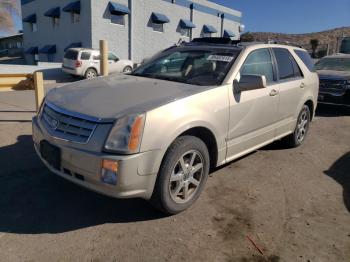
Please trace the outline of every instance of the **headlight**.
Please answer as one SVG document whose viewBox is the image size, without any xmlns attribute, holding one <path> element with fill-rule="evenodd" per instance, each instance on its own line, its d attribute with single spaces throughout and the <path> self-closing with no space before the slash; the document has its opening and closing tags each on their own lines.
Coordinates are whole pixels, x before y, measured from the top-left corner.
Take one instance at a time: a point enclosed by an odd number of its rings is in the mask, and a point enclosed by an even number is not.
<svg viewBox="0 0 350 262">
<path fill-rule="evenodd" d="M 106 151 L 111 151 L 119 153 L 130 154 L 139 152 L 144 127 L 145 119 L 145 114 L 132 114 L 134 115 L 129 115 L 121 118 L 117 120 L 110 132 L 104 147 Z"/>
</svg>

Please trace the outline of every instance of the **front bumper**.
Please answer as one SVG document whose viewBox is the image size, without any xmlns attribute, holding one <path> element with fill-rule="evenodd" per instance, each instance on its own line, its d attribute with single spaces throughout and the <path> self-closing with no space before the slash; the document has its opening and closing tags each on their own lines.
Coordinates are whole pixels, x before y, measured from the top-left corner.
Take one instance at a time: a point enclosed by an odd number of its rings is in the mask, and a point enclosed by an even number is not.
<svg viewBox="0 0 350 262">
<path fill-rule="evenodd" d="M 340 94 L 334 94 L 327 92 L 323 92 L 320 89 L 318 97 L 318 101 L 319 103 L 332 104 L 343 105 L 350 106 L 350 90 L 347 90 L 347 92 Z"/>
<path fill-rule="evenodd" d="M 50 135 L 40 123 L 37 117 L 33 117 L 33 138 L 35 149 L 38 155 L 44 163 L 51 171 L 59 176 L 79 185 L 102 194 L 118 198 L 127 198 L 138 197 L 146 199 L 150 199 L 155 184 L 157 173 L 157 168 L 154 164 L 159 157 L 159 151 L 156 150 L 132 155 L 112 155 L 99 152 L 95 149 L 91 151 L 88 150 L 88 145 L 82 145 L 77 146 L 73 143 L 55 138 Z M 60 148 L 61 154 L 61 164 L 59 169 L 56 169 L 43 159 L 40 153 L 40 141 L 45 140 L 51 144 Z M 108 159 L 118 161 L 117 183 L 115 186 L 101 182 L 101 160 Z"/>
</svg>

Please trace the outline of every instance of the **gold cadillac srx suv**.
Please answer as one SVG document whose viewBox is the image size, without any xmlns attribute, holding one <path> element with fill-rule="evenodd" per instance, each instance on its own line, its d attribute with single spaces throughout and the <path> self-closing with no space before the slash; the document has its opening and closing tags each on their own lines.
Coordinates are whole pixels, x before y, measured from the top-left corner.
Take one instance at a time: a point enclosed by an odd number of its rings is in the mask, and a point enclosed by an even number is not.
<svg viewBox="0 0 350 262">
<path fill-rule="evenodd" d="M 192 42 L 169 48 L 159 53 L 127 75 L 116 75 L 77 82 L 49 91 L 37 115 L 33 119 L 33 138 L 36 151 L 47 167 L 54 173 L 70 181 L 94 191 L 117 198 L 138 197 L 149 200 L 157 207 L 168 214 L 175 214 L 188 208 L 194 203 L 204 189 L 210 170 L 282 138 L 292 147 L 300 146 L 305 139 L 316 108 L 319 84 L 318 76 L 313 70 L 313 64 L 307 52 L 299 47 L 274 44 L 259 44 L 241 45 L 198 42 Z"/>
</svg>

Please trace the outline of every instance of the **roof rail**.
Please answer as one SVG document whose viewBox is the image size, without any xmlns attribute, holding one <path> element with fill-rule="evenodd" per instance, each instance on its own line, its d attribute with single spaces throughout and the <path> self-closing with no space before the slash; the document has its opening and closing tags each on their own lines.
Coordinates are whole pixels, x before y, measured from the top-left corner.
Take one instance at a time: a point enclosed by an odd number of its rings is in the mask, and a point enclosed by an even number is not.
<svg viewBox="0 0 350 262">
<path fill-rule="evenodd" d="M 213 44 L 236 45 L 242 41 L 240 40 L 232 40 L 231 38 L 225 37 L 204 37 L 202 38 L 195 38 L 190 42 L 193 43 L 198 43 L 209 44 Z"/>
<path fill-rule="evenodd" d="M 287 41 L 281 40 L 269 40 L 265 43 L 268 44 L 274 44 L 287 45 L 301 48 L 305 48 L 302 45 L 295 43 Z"/>
</svg>

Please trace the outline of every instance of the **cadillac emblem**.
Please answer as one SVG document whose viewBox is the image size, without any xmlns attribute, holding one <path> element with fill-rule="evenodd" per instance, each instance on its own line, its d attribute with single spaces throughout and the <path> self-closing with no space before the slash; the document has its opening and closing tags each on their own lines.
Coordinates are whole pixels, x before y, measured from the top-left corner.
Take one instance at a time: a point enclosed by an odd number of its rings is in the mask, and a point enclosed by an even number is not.
<svg viewBox="0 0 350 262">
<path fill-rule="evenodd" d="M 59 121 L 55 119 L 52 119 L 51 122 L 51 126 L 55 131 L 57 129 L 59 125 Z"/>
</svg>

